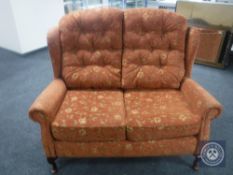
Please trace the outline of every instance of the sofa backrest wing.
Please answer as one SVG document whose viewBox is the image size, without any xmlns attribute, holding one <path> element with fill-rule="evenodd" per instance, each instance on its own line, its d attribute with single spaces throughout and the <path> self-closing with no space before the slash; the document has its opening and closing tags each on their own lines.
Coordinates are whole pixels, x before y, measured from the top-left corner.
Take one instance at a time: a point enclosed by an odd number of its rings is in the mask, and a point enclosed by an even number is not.
<svg viewBox="0 0 233 175">
<path fill-rule="evenodd" d="M 129 9 L 124 11 L 124 36 L 123 34 L 124 42 L 122 77 L 122 86 L 127 89 L 136 88 L 179 88 L 182 80 L 185 74 L 185 44 L 187 29 L 186 19 L 185 18 L 174 13 L 163 10 L 147 9 Z"/>
<path fill-rule="evenodd" d="M 96 9 L 81 11 L 67 15 L 61 19 L 59 24 L 60 40 L 62 52 L 61 75 L 68 88 L 117 88 L 121 87 L 121 73 L 122 51 L 122 33 L 123 11 L 116 9 L 109 9 Z"/>
</svg>

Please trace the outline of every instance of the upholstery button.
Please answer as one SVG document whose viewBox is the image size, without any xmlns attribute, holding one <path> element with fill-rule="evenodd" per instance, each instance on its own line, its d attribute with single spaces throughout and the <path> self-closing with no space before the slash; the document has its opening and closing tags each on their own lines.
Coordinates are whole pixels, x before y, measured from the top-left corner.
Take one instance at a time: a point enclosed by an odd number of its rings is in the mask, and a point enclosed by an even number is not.
<svg viewBox="0 0 233 175">
<path fill-rule="evenodd" d="M 94 54 L 95 59 L 96 58 L 99 58 L 101 55 L 100 51 L 96 51 Z"/>
<path fill-rule="evenodd" d="M 166 65 L 167 63 L 167 57 L 166 53 L 162 53 L 161 55 L 160 53 L 160 61 L 161 65 Z"/>
<path fill-rule="evenodd" d="M 159 73 L 162 74 L 164 73 L 164 70 L 163 69 L 159 69 Z"/>
<path fill-rule="evenodd" d="M 143 78 L 144 77 L 144 73 L 140 70 L 138 74 L 138 78 Z"/>
<path fill-rule="evenodd" d="M 111 38 L 109 37 L 105 37 L 104 41 L 109 44 L 111 43 Z"/>
<path fill-rule="evenodd" d="M 95 67 L 94 66 L 93 71 L 97 73 L 101 71 L 101 68 L 99 67 Z"/>
<path fill-rule="evenodd" d="M 169 49 L 171 50 L 176 48 L 177 44 L 177 42 L 176 41 L 172 41 L 169 45 Z"/>
<path fill-rule="evenodd" d="M 143 18 L 146 22 L 149 18 L 150 16 L 146 11 L 143 15 Z"/>
<path fill-rule="evenodd" d="M 100 56 L 101 55 L 99 51 L 97 51 L 96 54 L 98 56 Z"/>
<path fill-rule="evenodd" d="M 77 74 L 79 73 L 75 73 L 72 75 L 72 79 L 75 80 L 77 79 L 79 75 Z"/>
<path fill-rule="evenodd" d="M 123 65 L 126 65 L 128 62 L 126 59 L 123 59 Z"/>
</svg>

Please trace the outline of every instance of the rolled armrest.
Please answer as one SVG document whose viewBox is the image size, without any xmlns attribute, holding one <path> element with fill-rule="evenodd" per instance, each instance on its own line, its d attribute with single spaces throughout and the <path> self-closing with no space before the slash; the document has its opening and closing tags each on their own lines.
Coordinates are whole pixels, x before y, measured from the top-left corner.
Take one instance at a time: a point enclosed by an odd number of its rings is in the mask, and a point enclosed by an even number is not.
<svg viewBox="0 0 233 175">
<path fill-rule="evenodd" d="M 43 120 L 48 120 L 49 122 L 53 121 L 54 118 L 63 100 L 66 93 L 66 87 L 63 81 L 59 79 L 56 79 L 52 81 L 48 86 L 37 98 L 29 109 L 29 115 L 33 121 L 41 122 Z"/>
<path fill-rule="evenodd" d="M 187 78 L 183 83 L 181 89 L 185 97 L 189 103 L 193 111 L 198 114 L 202 116 L 207 117 L 210 119 L 217 118 L 215 117 L 219 116 L 222 110 L 222 105 L 207 91 L 203 88 L 197 83 L 191 79 Z"/>
</svg>

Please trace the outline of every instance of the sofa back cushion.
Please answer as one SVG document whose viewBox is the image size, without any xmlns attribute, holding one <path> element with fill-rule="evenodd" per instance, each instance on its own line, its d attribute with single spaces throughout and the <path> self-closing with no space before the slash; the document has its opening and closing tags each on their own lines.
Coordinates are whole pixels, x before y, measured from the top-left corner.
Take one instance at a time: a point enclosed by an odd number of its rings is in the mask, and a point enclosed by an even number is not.
<svg viewBox="0 0 233 175">
<path fill-rule="evenodd" d="M 93 9 L 91 10 L 87 10 L 81 11 L 67 15 L 61 19 L 59 26 L 62 54 L 62 63 L 61 67 L 62 71 L 62 76 L 68 88 L 116 88 L 121 87 L 121 68 L 122 46 L 122 30 L 123 12 L 116 9 Z"/>
<path fill-rule="evenodd" d="M 181 81 L 183 78 L 185 73 L 184 64 L 184 55 L 187 26 L 185 18 L 174 13 L 163 10 L 149 9 L 129 9 L 124 12 L 124 42 L 122 86 L 127 89 L 134 88 L 179 88 Z"/>
</svg>

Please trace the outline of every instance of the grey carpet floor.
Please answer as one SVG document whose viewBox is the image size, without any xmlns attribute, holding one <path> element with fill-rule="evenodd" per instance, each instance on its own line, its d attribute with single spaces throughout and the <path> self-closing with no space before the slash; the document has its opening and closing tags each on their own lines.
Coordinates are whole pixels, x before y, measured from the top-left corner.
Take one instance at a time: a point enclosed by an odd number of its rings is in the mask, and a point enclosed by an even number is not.
<svg viewBox="0 0 233 175">
<path fill-rule="evenodd" d="M 45 88 L 52 79 L 52 70 L 47 49 L 44 49 L 24 56 L 20 56 L 5 50 L 0 49 L 0 175 L 46 175 L 50 174 L 48 165 L 44 155 L 40 139 L 40 129 L 39 125 L 29 120 L 27 111 L 32 102 L 36 98 L 43 88 Z M 225 70 L 198 65 L 194 65 L 193 78 L 206 88 L 210 92 L 224 105 L 224 111 L 219 119 L 213 120 L 212 131 L 212 140 L 226 140 L 226 163 L 225 167 L 211 168 L 202 168 L 199 173 L 193 172 L 190 168 L 193 158 L 192 156 L 161 157 L 149 158 L 126 158 L 84 159 L 80 158 L 74 159 L 67 159 L 63 158 L 58 160 L 59 172 L 60 175 L 136 175 L 174 174 L 183 174 L 187 175 L 196 174 L 204 175 L 209 174 L 215 175 L 220 174 L 229 175 L 233 173 L 233 80 L 233 67 Z"/>
</svg>

